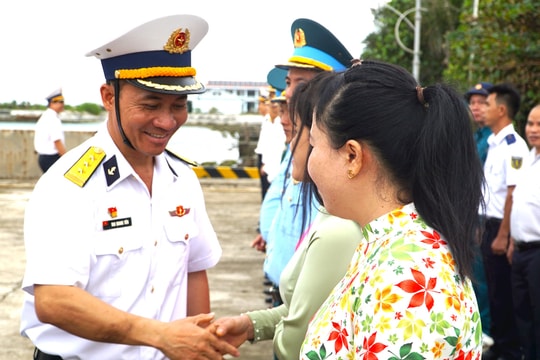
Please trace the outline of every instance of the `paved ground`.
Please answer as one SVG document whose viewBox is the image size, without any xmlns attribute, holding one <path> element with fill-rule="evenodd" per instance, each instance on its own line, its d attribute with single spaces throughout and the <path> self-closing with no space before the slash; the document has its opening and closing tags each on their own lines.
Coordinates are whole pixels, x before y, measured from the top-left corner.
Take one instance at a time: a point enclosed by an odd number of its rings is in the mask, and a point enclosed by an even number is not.
<svg viewBox="0 0 540 360">
<path fill-rule="evenodd" d="M 209 274 L 213 311 L 219 316 L 238 314 L 247 310 L 263 308 L 267 306 L 264 301 L 262 269 L 263 255 L 257 252 L 249 246 L 255 235 L 260 205 L 260 192 L 258 179 L 235 180 L 221 179 L 202 179 L 203 188 L 205 193 L 208 213 L 220 238 L 223 249 L 223 256 L 221 262 Z M 0 180 L 0 360 L 24 360 L 31 359 L 33 347 L 28 340 L 20 336 L 18 331 L 19 325 L 20 308 L 23 296 L 20 286 L 25 266 L 25 258 L 22 231 L 23 214 L 25 205 L 33 186 L 33 182 L 19 182 Z M 241 352 L 240 359 L 250 360 L 261 359 L 272 359 L 271 341 L 257 344 L 245 344 L 240 348 Z"/>
</svg>

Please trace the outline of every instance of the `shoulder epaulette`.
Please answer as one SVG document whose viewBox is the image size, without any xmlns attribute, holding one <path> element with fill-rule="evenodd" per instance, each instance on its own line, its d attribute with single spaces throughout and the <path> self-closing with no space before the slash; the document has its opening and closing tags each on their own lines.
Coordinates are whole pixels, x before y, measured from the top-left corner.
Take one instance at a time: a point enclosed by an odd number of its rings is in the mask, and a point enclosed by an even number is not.
<svg viewBox="0 0 540 360">
<path fill-rule="evenodd" d="M 168 149 L 165 149 L 166 153 L 173 157 L 178 159 L 192 166 L 196 166 L 200 165 L 198 163 L 194 161 L 181 156 L 173 152 Z"/>
<path fill-rule="evenodd" d="M 70 169 L 66 172 L 64 176 L 69 180 L 81 187 L 85 185 L 97 168 L 106 156 L 105 152 L 101 148 L 92 146 L 84 153 Z"/>
<path fill-rule="evenodd" d="M 505 138 L 507 144 L 510 145 L 511 145 L 511 144 L 516 142 L 516 138 L 515 138 L 514 134 L 508 134 Z"/>
</svg>

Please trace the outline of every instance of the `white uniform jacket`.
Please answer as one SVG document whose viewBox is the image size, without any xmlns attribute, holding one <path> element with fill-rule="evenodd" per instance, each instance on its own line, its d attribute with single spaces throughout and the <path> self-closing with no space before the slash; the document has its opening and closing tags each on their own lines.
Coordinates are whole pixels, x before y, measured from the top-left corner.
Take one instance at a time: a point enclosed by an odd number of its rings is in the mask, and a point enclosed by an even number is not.
<svg viewBox="0 0 540 360">
<path fill-rule="evenodd" d="M 489 148 L 488 153 L 484 167 L 484 173 L 486 182 L 484 190 L 484 195 L 486 203 L 486 216 L 491 218 L 503 219 L 504 208 L 508 187 L 516 185 L 518 179 L 522 168 L 523 162 L 529 151 L 528 147 L 524 139 L 517 134 L 514 129 L 511 123 L 496 134 L 491 134 L 488 139 Z"/>
<path fill-rule="evenodd" d="M 46 284 L 76 286 L 119 309 L 145 317 L 165 321 L 186 317 L 187 273 L 208 269 L 216 265 L 221 255 L 221 248 L 207 214 L 202 189 L 195 174 L 188 164 L 166 152 L 156 157 L 151 196 L 142 181 L 114 144 L 107 131 L 103 129 L 94 136 L 63 156 L 38 182 L 26 208 L 24 230 L 27 266 L 22 288 L 27 293 L 22 312 L 21 333 L 29 338 L 44 353 L 58 354 L 65 359 L 163 359 L 163 354 L 154 348 L 92 342 L 72 335 L 51 325 L 40 323 L 34 309 L 33 284 Z M 105 153 L 105 157 L 82 187 L 64 177 L 74 164 L 78 164 L 70 173 L 82 174 L 100 154 Z M 92 147 L 99 149 L 90 155 L 85 151 Z"/>
</svg>

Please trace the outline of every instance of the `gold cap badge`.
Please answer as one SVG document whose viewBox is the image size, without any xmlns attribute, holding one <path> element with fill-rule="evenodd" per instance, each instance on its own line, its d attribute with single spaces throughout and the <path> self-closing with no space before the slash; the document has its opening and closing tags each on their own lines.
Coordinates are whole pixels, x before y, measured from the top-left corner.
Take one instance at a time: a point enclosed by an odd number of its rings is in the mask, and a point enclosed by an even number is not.
<svg viewBox="0 0 540 360">
<path fill-rule="evenodd" d="M 181 54 L 189 50 L 190 33 L 187 27 L 183 32 L 181 27 L 171 34 L 167 42 L 164 46 L 164 50 L 165 50 L 171 53 Z"/>
<path fill-rule="evenodd" d="M 305 46 L 307 43 L 305 38 L 305 34 L 303 30 L 301 28 L 297 28 L 295 31 L 294 40 L 294 47 L 296 48 Z"/>
</svg>

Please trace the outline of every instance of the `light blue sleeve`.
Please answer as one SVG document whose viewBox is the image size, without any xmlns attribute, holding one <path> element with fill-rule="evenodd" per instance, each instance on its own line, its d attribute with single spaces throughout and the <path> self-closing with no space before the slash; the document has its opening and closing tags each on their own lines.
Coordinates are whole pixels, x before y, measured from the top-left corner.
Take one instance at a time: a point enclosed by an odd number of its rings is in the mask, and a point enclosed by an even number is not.
<svg viewBox="0 0 540 360">
<path fill-rule="evenodd" d="M 261 205 L 259 220 L 259 231 L 265 241 L 268 241 L 268 234 L 275 216 L 279 209 L 284 188 L 284 184 L 286 179 L 290 156 L 290 148 L 287 148 L 287 150 L 281 165 L 280 171 L 278 175 L 271 183 Z"/>
</svg>

